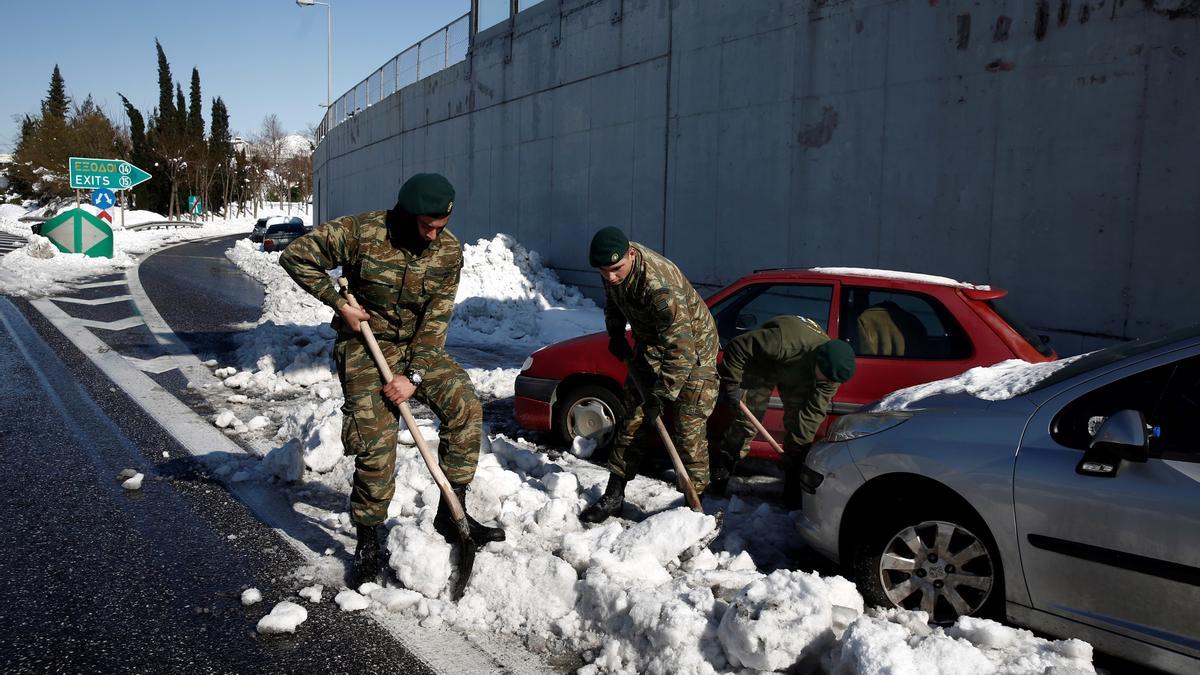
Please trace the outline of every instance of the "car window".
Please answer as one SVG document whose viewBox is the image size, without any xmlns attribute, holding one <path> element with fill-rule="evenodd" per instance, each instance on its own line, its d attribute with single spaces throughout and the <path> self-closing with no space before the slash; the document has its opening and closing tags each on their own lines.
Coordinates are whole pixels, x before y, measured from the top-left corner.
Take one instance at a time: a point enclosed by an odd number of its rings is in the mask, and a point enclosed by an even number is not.
<svg viewBox="0 0 1200 675">
<path fill-rule="evenodd" d="M 714 305 L 711 309 L 717 324 L 720 341 L 722 346 L 734 337 L 754 328 L 777 316 L 792 315 L 810 318 L 828 333 L 828 322 L 832 301 L 832 286 L 823 284 L 773 284 L 766 283 L 751 285 L 741 289 Z"/>
<path fill-rule="evenodd" d="M 972 345 L 964 330 L 940 301 L 926 294 L 865 287 L 843 286 L 840 314 L 840 337 L 848 340 L 857 355 L 876 358 L 905 358 L 959 360 L 969 358 L 973 351 Z"/>
<path fill-rule="evenodd" d="M 1151 428 L 1150 449 L 1153 456 L 1200 461 L 1200 430 L 1194 422 L 1200 418 L 1200 357 L 1192 357 L 1135 374 L 1093 390 L 1064 407 L 1052 424 L 1052 435 L 1056 442 L 1071 448 L 1086 449 L 1103 420 L 1117 412 L 1125 409 L 1140 411 Z"/>
</svg>

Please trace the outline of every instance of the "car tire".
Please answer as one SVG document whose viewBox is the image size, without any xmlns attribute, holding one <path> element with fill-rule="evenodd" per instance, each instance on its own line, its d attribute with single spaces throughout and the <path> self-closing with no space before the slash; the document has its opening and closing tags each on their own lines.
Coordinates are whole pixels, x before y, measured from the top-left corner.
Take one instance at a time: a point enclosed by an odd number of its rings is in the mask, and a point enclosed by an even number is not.
<svg viewBox="0 0 1200 675">
<path fill-rule="evenodd" d="M 855 541 L 850 562 L 855 583 L 868 605 L 928 611 L 930 624 L 949 625 L 962 615 L 1002 618 L 1004 592 L 1002 567 L 997 548 L 985 525 L 976 517 L 957 510 L 931 508 L 899 511 L 898 515 L 884 517 L 869 528 Z"/>
<path fill-rule="evenodd" d="M 597 452 L 608 451 L 625 417 L 625 409 L 619 395 L 611 389 L 600 384 L 587 383 L 573 386 L 559 399 L 555 408 L 554 427 L 561 441 L 570 445 L 578 435 L 597 437 Z"/>
</svg>

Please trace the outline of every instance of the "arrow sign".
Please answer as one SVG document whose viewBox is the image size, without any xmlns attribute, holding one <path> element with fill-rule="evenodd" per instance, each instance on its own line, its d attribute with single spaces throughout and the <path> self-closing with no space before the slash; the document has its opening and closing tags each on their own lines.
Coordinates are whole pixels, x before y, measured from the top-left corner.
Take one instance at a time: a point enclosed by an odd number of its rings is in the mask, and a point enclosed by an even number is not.
<svg viewBox="0 0 1200 675">
<path fill-rule="evenodd" d="M 98 218 L 110 224 L 111 224 L 112 220 L 112 216 L 108 212 L 107 210 L 101 210 L 97 215 Z"/>
<path fill-rule="evenodd" d="M 88 189 L 107 188 L 113 190 L 126 190 L 150 179 L 151 175 L 143 170 L 123 160 L 70 157 L 68 165 L 70 178 L 70 187 L 74 189 Z"/>
<path fill-rule="evenodd" d="M 113 257 L 113 240 L 111 228 L 100 219 L 81 209 L 74 209 L 58 215 L 42 225 L 41 234 L 47 237 L 64 253 L 82 253 L 91 257 Z"/>
<path fill-rule="evenodd" d="M 91 195 L 91 201 L 92 205 L 99 209 L 104 210 L 111 208 L 115 205 L 115 196 L 112 190 L 105 188 L 100 188 L 93 191 Z"/>
</svg>

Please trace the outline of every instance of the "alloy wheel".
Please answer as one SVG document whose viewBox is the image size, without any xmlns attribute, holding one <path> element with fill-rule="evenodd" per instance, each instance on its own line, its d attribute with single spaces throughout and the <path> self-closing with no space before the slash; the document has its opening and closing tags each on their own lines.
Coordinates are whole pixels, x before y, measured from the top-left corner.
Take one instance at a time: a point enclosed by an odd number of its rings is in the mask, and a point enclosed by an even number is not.
<svg viewBox="0 0 1200 675">
<path fill-rule="evenodd" d="M 889 540 L 879 560 L 879 578 L 886 596 L 895 606 L 925 611 L 934 623 L 951 623 L 959 617 L 977 612 L 986 602 L 994 585 L 996 567 L 985 543 L 967 528 L 952 522 L 942 521 L 926 521 L 916 525 L 904 528 Z"/>
</svg>

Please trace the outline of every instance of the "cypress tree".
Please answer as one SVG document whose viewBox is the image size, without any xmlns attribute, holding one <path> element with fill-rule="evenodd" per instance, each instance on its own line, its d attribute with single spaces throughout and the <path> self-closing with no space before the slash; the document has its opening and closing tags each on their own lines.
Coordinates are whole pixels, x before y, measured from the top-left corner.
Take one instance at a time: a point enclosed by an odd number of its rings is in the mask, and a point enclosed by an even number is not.
<svg viewBox="0 0 1200 675">
<path fill-rule="evenodd" d="M 185 98 L 180 84 L 176 83 L 176 104 L 175 108 L 177 112 L 177 116 L 173 127 L 173 131 L 177 132 L 186 137 L 187 125 L 187 119 L 185 115 L 186 107 Z"/>
<path fill-rule="evenodd" d="M 169 64 L 160 43 L 156 38 L 155 43 L 157 52 L 159 97 L 158 110 L 159 126 L 165 128 L 173 128 L 176 116 L 176 110 L 172 96 L 172 78 Z"/>
<path fill-rule="evenodd" d="M 200 79 L 198 69 L 194 67 L 192 73 L 190 91 L 190 95 L 188 121 L 188 133 L 196 143 L 202 142 L 204 133 L 204 121 L 202 115 L 202 103 Z"/>
<path fill-rule="evenodd" d="M 148 170 L 153 166 L 154 158 L 146 134 L 146 125 L 142 114 L 124 95 L 119 94 L 129 120 L 130 138 L 132 147 L 130 161 L 136 166 Z M 131 192 L 136 202 L 144 208 L 149 207 L 151 184 L 154 180 L 135 187 Z"/>
<path fill-rule="evenodd" d="M 208 147 L 209 164 L 212 172 L 214 182 L 218 187 L 217 194 L 208 194 L 213 212 L 223 208 L 230 199 L 233 179 L 233 158 L 228 111 L 221 97 L 213 99 Z"/>
</svg>

